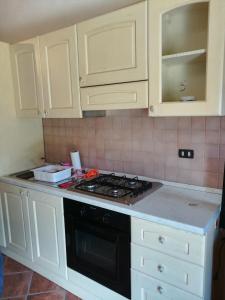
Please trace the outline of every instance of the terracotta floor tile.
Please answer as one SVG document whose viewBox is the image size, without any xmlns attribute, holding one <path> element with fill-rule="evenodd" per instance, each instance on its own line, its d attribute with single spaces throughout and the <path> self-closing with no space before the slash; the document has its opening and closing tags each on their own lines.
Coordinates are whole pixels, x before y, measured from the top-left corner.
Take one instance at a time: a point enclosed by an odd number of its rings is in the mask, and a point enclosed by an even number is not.
<svg viewBox="0 0 225 300">
<path fill-rule="evenodd" d="M 4 286 L 2 298 L 10 298 L 18 296 L 18 297 L 22 296 L 27 295 L 29 287 L 32 274 L 32 272 L 24 272 L 26 273 L 21 273 L 9 275 L 5 275 L 4 278 Z"/>
<path fill-rule="evenodd" d="M 30 271 L 30 269 L 29 269 L 25 266 L 8 257 L 5 257 L 4 268 L 4 274 L 13 273 L 23 272 Z"/>
<path fill-rule="evenodd" d="M 65 294 L 61 292 L 47 292 L 49 293 L 44 293 L 32 295 L 29 295 L 27 298 L 27 300 L 64 300 L 65 298 Z"/>
<path fill-rule="evenodd" d="M 65 298 L 65 300 L 82 300 L 80 298 L 74 295 L 69 292 L 67 292 Z"/>
<path fill-rule="evenodd" d="M 4 298 L 4 300 L 27 300 L 27 296 L 23 297 L 18 297 L 8 298 Z M 2 298 L 2 300 L 3 300 L 3 299 Z"/>
<path fill-rule="evenodd" d="M 36 273 L 34 273 L 32 278 L 30 290 L 29 294 L 33 294 L 43 292 L 52 291 L 57 289 L 58 288 L 59 288 L 56 284 L 50 281 L 44 277 Z"/>
<path fill-rule="evenodd" d="M 4 298 L 4 300 L 27 300 L 27 296 L 23 297 L 18 297 L 8 298 Z M 3 300 L 3 299 L 2 298 L 2 300 Z"/>
</svg>

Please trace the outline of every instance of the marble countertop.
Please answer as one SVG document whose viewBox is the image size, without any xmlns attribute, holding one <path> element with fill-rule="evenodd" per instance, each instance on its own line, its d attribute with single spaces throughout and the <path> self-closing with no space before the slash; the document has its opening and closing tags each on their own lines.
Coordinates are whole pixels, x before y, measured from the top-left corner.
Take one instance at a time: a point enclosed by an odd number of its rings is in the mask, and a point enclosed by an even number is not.
<svg viewBox="0 0 225 300">
<path fill-rule="evenodd" d="M 22 187 L 40 191 L 71 199 L 85 203 L 94 205 L 133 216 L 142 219 L 162 224 L 164 225 L 198 234 L 205 234 L 212 225 L 213 227 L 219 217 L 221 198 L 221 191 L 217 191 L 208 189 L 205 191 L 201 188 L 193 187 L 193 190 L 190 186 L 173 183 L 166 183 L 160 188 L 140 201 L 131 206 L 126 205 L 92 196 L 82 194 L 75 192 L 65 190 L 30 181 L 8 176 L 0 177 L 1 182 L 12 184 Z"/>
</svg>

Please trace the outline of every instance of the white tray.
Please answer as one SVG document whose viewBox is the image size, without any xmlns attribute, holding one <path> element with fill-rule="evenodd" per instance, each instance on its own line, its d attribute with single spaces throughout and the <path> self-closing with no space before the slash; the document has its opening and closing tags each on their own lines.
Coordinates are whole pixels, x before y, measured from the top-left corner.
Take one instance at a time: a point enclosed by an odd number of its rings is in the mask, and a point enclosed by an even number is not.
<svg viewBox="0 0 225 300">
<path fill-rule="evenodd" d="M 71 173 L 72 167 L 67 167 L 59 165 L 48 165 L 35 169 L 31 170 L 34 172 L 34 178 L 37 180 L 51 182 L 57 182 L 70 177 L 71 175 Z"/>
</svg>

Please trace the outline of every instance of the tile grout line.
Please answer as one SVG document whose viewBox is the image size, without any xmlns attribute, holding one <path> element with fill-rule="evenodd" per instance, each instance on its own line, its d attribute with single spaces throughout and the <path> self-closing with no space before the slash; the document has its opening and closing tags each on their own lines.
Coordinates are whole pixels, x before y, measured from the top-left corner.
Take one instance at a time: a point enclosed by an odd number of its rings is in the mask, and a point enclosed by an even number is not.
<svg viewBox="0 0 225 300">
<path fill-rule="evenodd" d="M 29 284 L 28 285 L 28 290 L 26 295 L 25 296 L 25 300 L 27 300 L 30 290 L 33 277 L 34 272 L 32 270 L 32 273 Z"/>
</svg>

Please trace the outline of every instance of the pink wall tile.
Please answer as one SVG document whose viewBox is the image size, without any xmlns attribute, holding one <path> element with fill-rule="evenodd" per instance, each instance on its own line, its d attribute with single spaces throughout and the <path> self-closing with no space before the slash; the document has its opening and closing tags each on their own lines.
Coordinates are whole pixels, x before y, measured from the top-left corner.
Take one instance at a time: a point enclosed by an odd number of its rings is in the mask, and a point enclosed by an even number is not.
<svg viewBox="0 0 225 300">
<path fill-rule="evenodd" d="M 43 123 L 45 147 L 45 155 L 48 162 L 56 162 L 70 159 L 69 153 L 74 147 L 80 151 L 82 162 L 86 167 L 95 167 L 111 171 L 125 172 L 137 175 L 142 175 L 150 177 L 191 184 L 214 187 L 221 187 L 222 183 L 224 163 L 225 161 L 225 117 L 205 117 L 153 118 L 148 117 L 148 111 L 145 109 L 141 110 L 131 110 L 106 112 L 106 117 L 98 118 L 76 119 L 44 119 Z M 178 148 L 194 149 L 194 160 L 178 158 Z"/>
</svg>

